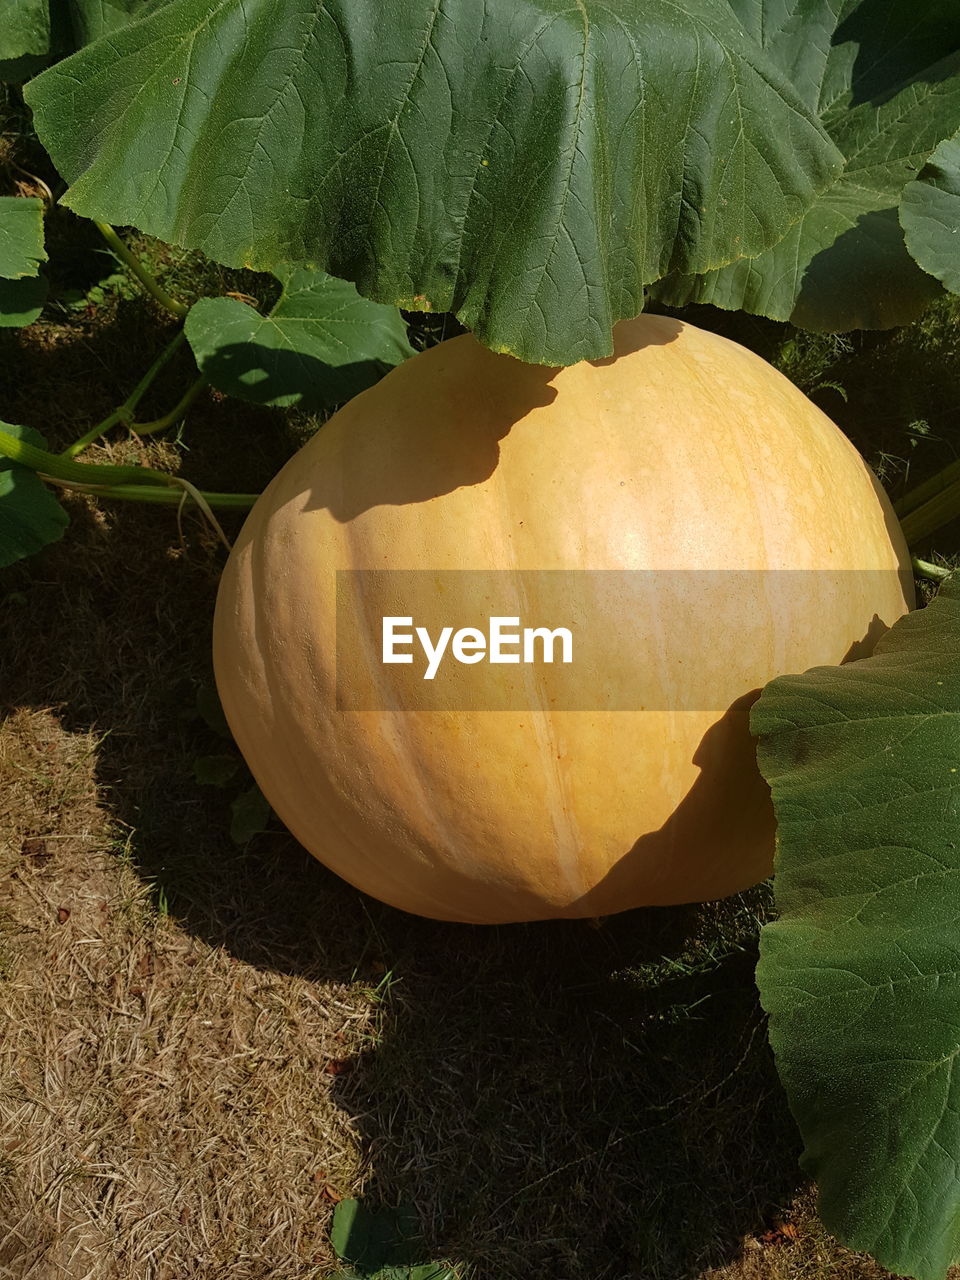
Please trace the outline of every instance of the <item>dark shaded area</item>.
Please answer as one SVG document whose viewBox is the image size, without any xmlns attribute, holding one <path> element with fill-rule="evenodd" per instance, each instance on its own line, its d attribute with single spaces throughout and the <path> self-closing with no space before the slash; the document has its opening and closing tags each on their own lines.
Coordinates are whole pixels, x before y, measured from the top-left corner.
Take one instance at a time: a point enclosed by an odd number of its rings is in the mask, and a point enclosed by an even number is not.
<svg viewBox="0 0 960 1280">
<path fill-rule="evenodd" d="M 895 95 L 902 85 L 915 78 L 931 83 L 947 78 L 954 70 L 939 63 L 960 47 L 960 13 L 952 0 L 931 0 L 919 6 L 896 0 L 867 0 L 858 4 L 838 27 L 831 42 L 852 64 L 852 106 L 869 101 L 878 106 Z"/>
<path fill-rule="evenodd" d="M 0 278 L 0 309 L 5 315 L 26 323 L 36 318 L 47 296 L 48 284 L 43 275 L 13 280 Z"/>
<path fill-rule="evenodd" d="M 839 328 L 854 329 L 861 325 L 874 329 L 884 329 L 920 315 L 925 307 L 942 292 L 939 283 L 921 269 L 906 250 L 897 207 L 857 214 L 854 224 L 838 234 L 831 244 L 814 255 L 805 269 L 791 319 L 799 327 L 820 328 L 823 316 L 830 316 Z"/>
<path fill-rule="evenodd" d="M 388 371 L 388 367 L 379 361 L 365 360 L 335 366 L 307 354 L 267 347 L 254 341 L 224 345 L 203 361 L 202 372 L 215 388 L 258 405 L 291 405 L 308 412 L 329 409 L 351 398 L 375 383 Z"/>
<path fill-rule="evenodd" d="M 409 942 L 398 954 L 396 932 L 382 936 L 397 973 L 390 1033 L 344 1082 L 343 1101 L 357 1113 L 376 1154 L 370 1200 L 409 1198 L 421 1208 L 429 1247 L 476 1262 L 479 1276 L 679 1277 L 737 1255 L 743 1235 L 757 1232 L 774 1205 L 786 1199 L 798 1184 L 796 1140 L 767 1050 L 753 985 L 754 952 L 730 940 L 735 913 L 749 929 L 750 910 L 741 902 L 718 909 L 633 912 L 600 926 L 560 923 L 476 931 L 431 928 L 433 947 L 413 954 Z M 705 939 L 724 932 L 727 953 L 696 952 Z"/>
</svg>

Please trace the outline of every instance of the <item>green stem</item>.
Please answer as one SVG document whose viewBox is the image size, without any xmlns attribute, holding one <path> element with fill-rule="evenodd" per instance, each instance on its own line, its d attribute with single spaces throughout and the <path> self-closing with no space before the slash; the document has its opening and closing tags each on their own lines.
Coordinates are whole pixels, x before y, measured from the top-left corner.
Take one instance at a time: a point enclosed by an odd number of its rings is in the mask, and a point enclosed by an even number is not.
<svg viewBox="0 0 960 1280">
<path fill-rule="evenodd" d="M 143 484 L 115 485 L 83 484 L 63 482 L 63 487 L 101 497 L 152 504 L 180 505 L 184 498 L 184 489 L 170 486 L 161 487 Z M 259 498 L 259 494 L 227 493 L 198 490 L 199 495 L 213 508 L 240 510 L 249 510 Z M 57 477 L 49 477 L 56 483 Z"/>
<path fill-rule="evenodd" d="M 86 492 L 98 496 L 155 503 L 180 504 L 186 495 L 198 497 L 211 507 L 250 509 L 259 494 L 209 492 L 197 489 L 179 477 L 144 467 L 79 463 L 35 446 L 0 429 L 0 454 L 38 473 L 42 478 L 65 488 Z"/>
<path fill-rule="evenodd" d="M 945 525 L 960 517 L 960 478 L 941 489 L 932 497 L 912 509 L 900 518 L 901 528 L 908 545 L 912 546 L 925 539 Z"/>
<path fill-rule="evenodd" d="M 183 416 L 189 407 L 199 394 L 208 384 L 206 378 L 201 376 L 194 381 L 174 407 L 166 414 L 159 418 L 149 422 L 141 423 L 132 422 L 128 424 L 131 430 L 140 436 L 154 434 L 176 424 Z"/>
<path fill-rule="evenodd" d="M 960 460 L 957 460 L 923 483 L 907 492 L 894 506 L 897 515 L 903 517 L 924 504 L 960 479 Z"/>
<path fill-rule="evenodd" d="M 101 484 L 110 485 L 131 483 L 138 484 L 143 477 L 164 485 L 177 484 L 176 478 L 162 472 L 143 467 L 80 463 L 40 448 L 18 438 L 0 429 L 0 454 L 35 471 L 41 472 L 53 478 L 79 484 Z"/>
<path fill-rule="evenodd" d="M 92 428 L 64 451 L 61 456 L 66 459 L 71 459 L 75 457 L 104 434 L 113 426 L 126 421 L 125 406 L 120 406 L 94 427 Z"/>
<path fill-rule="evenodd" d="M 74 458 L 103 435 L 113 426 L 119 424 L 132 425 L 131 421 L 134 411 L 159 372 L 185 341 L 185 333 L 180 329 L 149 368 L 135 388 L 122 404 L 65 450 L 62 456 L 66 458 Z"/>
<path fill-rule="evenodd" d="M 917 576 L 939 582 L 950 576 L 952 571 L 946 567 L 933 564 L 915 556 L 911 558 L 914 571 Z"/>
<path fill-rule="evenodd" d="M 144 288 L 160 305 L 179 318 L 183 318 L 188 312 L 188 307 L 167 293 L 151 274 L 140 262 L 127 246 L 112 226 L 98 221 L 94 223 L 108 244 L 117 256 L 138 280 Z"/>
</svg>

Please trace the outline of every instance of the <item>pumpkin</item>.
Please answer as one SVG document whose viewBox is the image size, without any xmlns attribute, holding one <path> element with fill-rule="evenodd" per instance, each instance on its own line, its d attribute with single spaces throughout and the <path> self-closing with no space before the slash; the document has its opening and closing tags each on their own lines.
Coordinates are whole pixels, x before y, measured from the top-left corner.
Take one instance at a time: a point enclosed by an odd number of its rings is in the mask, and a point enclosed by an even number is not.
<svg viewBox="0 0 960 1280">
<path fill-rule="evenodd" d="M 214 622 L 214 671 L 227 719 L 254 776 L 279 817 L 310 852 L 353 885 L 397 907 L 438 919 L 483 923 L 602 915 L 640 906 L 702 901 L 725 896 L 766 878 L 772 867 L 775 822 L 749 730 L 749 705 L 771 677 L 867 654 L 877 636 L 913 604 L 909 555 L 885 494 L 851 443 L 796 387 L 759 357 L 724 338 L 670 318 L 646 315 L 616 327 L 614 357 L 561 369 L 527 365 L 463 335 L 417 355 L 338 411 L 276 476 L 249 515 L 222 576 Z M 337 678 L 338 582 L 358 582 L 364 618 L 403 614 L 394 571 L 429 570 L 436 581 L 470 582 L 456 571 L 525 575 L 524 602 L 535 614 L 537 581 L 550 582 L 551 609 L 564 603 L 563 570 L 569 571 L 570 611 L 583 610 L 582 584 L 593 576 L 618 588 L 593 592 L 601 658 L 587 675 L 593 703 L 571 707 L 552 694 L 569 675 L 558 663 L 537 668 L 530 705 L 445 707 L 391 702 L 391 690 L 427 685 L 412 666 L 383 666 L 377 637 L 340 658 L 383 702 L 350 702 Z M 639 672 L 666 672 L 660 692 L 633 703 L 622 694 Z M 520 680 L 520 668 L 502 666 L 496 681 Z M 683 698 L 687 678 L 698 692 Z"/>
</svg>

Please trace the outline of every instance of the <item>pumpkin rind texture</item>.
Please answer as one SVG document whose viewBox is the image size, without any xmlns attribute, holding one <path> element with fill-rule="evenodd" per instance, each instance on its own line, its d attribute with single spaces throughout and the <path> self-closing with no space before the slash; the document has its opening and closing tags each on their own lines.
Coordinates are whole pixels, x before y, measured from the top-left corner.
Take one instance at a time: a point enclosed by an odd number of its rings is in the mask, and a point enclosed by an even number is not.
<svg viewBox="0 0 960 1280">
<path fill-rule="evenodd" d="M 602 915 L 634 907 L 717 899 L 764 879 L 773 867 L 774 821 L 747 724 L 751 702 L 771 677 L 866 654 L 879 633 L 914 604 L 909 556 L 887 498 L 852 444 L 798 389 L 759 357 L 724 338 L 670 318 L 643 316 L 617 327 L 615 357 L 559 369 L 525 365 L 464 335 L 419 354 L 342 408 L 281 470 L 250 513 L 222 576 L 214 624 L 214 665 L 223 708 L 242 753 L 275 812 L 310 852 L 353 885 L 397 907 L 438 919 L 483 923 Z M 337 705 L 337 570 L 499 570 L 534 578 L 543 570 L 658 570 L 636 575 L 638 598 L 598 596 L 613 641 L 592 677 L 598 709 L 557 709 L 551 702 L 552 667 L 539 670 L 540 702 L 515 710 L 342 710 Z M 638 666 L 676 670 L 679 662 L 711 696 L 701 701 L 610 710 Z M 732 587 L 739 571 L 795 586 L 787 604 L 766 588 L 747 602 Z M 625 619 L 641 614 L 646 600 L 651 621 L 640 652 L 615 645 Z M 397 611 L 393 595 L 368 576 L 364 605 L 373 619 Z M 826 589 L 835 570 L 846 583 L 842 591 Z"/>
</svg>

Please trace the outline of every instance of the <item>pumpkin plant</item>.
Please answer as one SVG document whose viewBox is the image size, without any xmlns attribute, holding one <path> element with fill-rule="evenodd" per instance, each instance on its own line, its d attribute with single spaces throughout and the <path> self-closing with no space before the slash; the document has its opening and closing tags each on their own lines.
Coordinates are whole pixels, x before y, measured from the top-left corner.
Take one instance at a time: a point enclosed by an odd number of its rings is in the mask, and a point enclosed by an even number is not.
<svg viewBox="0 0 960 1280">
<path fill-rule="evenodd" d="M 21 82 L 39 135 L 66 186 L 60 202 L 98 223 L 120 258 L 130 257 L 114 228 L 128 226 L 235 267 L 273 273 L 279 300 L 263 315 L 236 298 L 201 299 L 187 310 L 139 269 L 143 285 L 182 319 L 202 376 L 221 389 L 272 403 L 341 401 L 401 365 L 350 404 L 279 476 L 240 541 L 221 594 L 217 644 L 237 735 L 296 832 L 314 846 L 320 838 L 306 763 L 325 755 L 325 811 L 369 888 L 423 911 L 433 895 L 467 901 L 441 833 L 466 785 L 458 771 L 474 751 L 493 761 L 504 744 L 447 738 L 417 746 L 443 763 L 402 796 L 403 742 L 354 734 L 333 763 L 332 717 L 306 726 L 290 688 L 329 687 L 328 670 L 300 634 L 290 670 L 276 653 L 305 615 L 330 639 L 328 575 L 337 567 L 406 567 L 411 546 L 446 546 L 436 492 L 405 508 L 371 502 L 344 515 L 374 564 L 349 565 L 334 535 L 337 504 L 373 490 L 379 473 L 415 482 L 477 445 L 464 431 L 514 385 L 529 399 L 556 381 L 556 454 L 517 433 L 509 442 L 538 478 L 524 496 L 542 531 L 530 559 L 559 552 L 571 523 L 616 543 L 698 491 L 708 512 L 724 505 L 710 450 L 745 459 L 748 427 L 775 434 L 758 477 L 732 496 L 771 537 L 772 567 L 903 569 L 905 552 L 960 515 L 960 471 L 955 464 L 907 495 L 894 518 L 856 460 L 805 403 L 740 352 L 673 320 L 635 320 L 649 295 L 661 307 L 702 300 L 826 331 L 909 323 L 938 292 L 960 289 L 960 9 L 950 0 L 702 0 L 605 3 L 590 0 L 151 0 L 14 0 L 0 37 L 4 75 Z M 935 1280 L 960 1256 L 956 919 L 960 788 L 960 595 L 950 578 L 931 605 L 900 618 L 910 591 L 842 601 L 798 625 L 784 676 L 760 665 L 751 722 L 779 833 L 775 880 L 779 918 L 763 931 L 758 977 L 778 1062 L 830 1228 L 895 1270 Z M 205 494 L 159 471 L 92 467 L 76 457 L 100 432 L 133 420 L 141 389 L 66 454 L 52 455 L 32 427 L 0 427 L 2 548 L 8 561 L 62 534 L 65 519 L 48 482 L 117 498 L 248 506 L 254 495 Z M 476 836 L 484 855 L 501 847 L 514 820 L 527 862 L 472 871 L 494 889 L 483 918 L 516 918 L 510 895 L 534 915 L 569 912 L 571 894 L 534 868 L 544 849 L 523 826 L 523 798 L 515 795 Z M 626 718 L 587 744 L 607 791 L 583 795 L 578 814 L 611 854 L 630 803 L 617 778 L 650 792 L 650 745 Z M 4 324 L 28 323 L 43 303 L 42 201 L 17 199 L 0 204 L 0 313 Z M 657 507 L 609 489 L 611 461 L 643 446 L 627 411 L 660 379 L 650 419 L 693 464 L 656 472 Z M 396 308 L 453 313 L 474 334 L 412 361 Z M 731 890 L 766 871 L 761 825 L 745 836 L 731 877 L 690 872 L 689 897 Z M 871 606 L 889 628 L 870 656 L 839 666 Z M 548 490 L 594 472 L 595 499 L 550 509 Z M 705 366 L 721 392 L 711 420 L 684 396 Z M 668 520 L 653 567 L 694 569 Z M 604 380 L 618 396 L 601 446 L 589 430 Z M 326 504 L 290 503 L 327 482 L 334 460 L 349 484 Z M 652 863 L 619 903 L 665 901 Z M 674 340 L 615 355 L 615 343 L 677 324 Z M 717 526 L 736 568 L 750 552 L 732 516 Z M 763 795 L 752 758 L 743 760 L 731 796 Z M 267 760 L 275 716 L 294 756 L 281 769 Z M 464 426 L 452 443 L 443 440 L 441 402 L 461 406 Z M 811 490 L 808 469 L 825 449 L 835 486 Z M 430 452 L 395 454 L 411 427 L 432 432 Z M 270 577 L 281 532 L 300 569 Z M 328 564 L 303 549 L 319 531 L 337 548 Z M 475 497 L 469 476 L 443 491 L 453 504 Z M 388 865 L 399 847 L 410 854 L 416 873 Z M 514 475 L 506 444 L 500 485 Z"/>
</svg>

